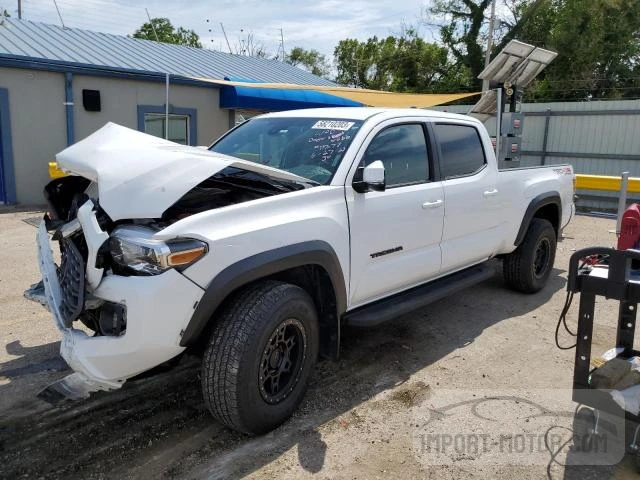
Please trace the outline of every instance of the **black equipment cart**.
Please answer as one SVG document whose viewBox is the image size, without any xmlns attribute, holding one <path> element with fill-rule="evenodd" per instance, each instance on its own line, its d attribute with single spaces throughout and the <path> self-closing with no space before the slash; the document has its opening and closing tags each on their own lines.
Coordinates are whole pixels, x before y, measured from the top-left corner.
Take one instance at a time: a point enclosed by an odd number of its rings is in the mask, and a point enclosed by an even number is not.
<svg viewBox="0 0 640 480">
<path fill-rule="evenodd" d="M 640 271 L 636 267 L 640 262 L 640 250 L 618 250 L 600 247 L 577 250 L 571 257 L 570 261 L 567 287 L 568 297 L 563 314 L 565 316 L 573 294 L 580 293 L 580 298 L 573 385 L 573 401 L 594 409 L 592 433 L 597 433 L 600 412 L 605 412 L 615 415 L 624 415 L 626 419 L 638 425 L 635 430 L 629 448 L 631 452 L 638 454 L 640 447 L 638 443 L 640 428 L 640 416 L 625 412 L 613 400 L 608 391 L 595 389 L 590 385 L 591 365 L 591 351 L 596 297 L 600 296 L 619 301 L 617 333 L 615 347 L 623 349 L 617 356 L 624 359 L 640 355 L 640 351 L 634 350 L 634 338 L 637 308 L 640 301 Z"/>
</svg>

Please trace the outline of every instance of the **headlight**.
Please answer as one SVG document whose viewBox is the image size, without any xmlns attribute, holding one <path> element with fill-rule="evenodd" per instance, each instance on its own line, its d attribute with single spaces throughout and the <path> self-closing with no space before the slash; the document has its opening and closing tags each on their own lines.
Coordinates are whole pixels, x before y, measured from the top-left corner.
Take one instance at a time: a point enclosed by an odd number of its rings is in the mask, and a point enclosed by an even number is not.
<svg viewBox="0 0 640 480">
<path fill-rule="evenodd" d="M 135 225 L 119 226 L 112 232 L 109 245 L 111 256 L 115 264 L 125 268 L 135 274 L 150 275 L 158 274 L 170 268 L 183 268 L 192 264 L 208 252 L 207 243 L 193 239 L 178 239 L 165 242 L 153 239 L 155 231 L 145 227 Z"/>
</svg>

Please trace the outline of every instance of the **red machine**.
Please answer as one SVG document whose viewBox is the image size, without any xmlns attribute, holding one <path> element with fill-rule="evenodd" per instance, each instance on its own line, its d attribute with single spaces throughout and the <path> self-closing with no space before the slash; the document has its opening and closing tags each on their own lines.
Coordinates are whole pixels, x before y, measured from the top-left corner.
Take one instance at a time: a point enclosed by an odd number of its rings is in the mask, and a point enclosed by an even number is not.
<svg viewBox="0 0 640 480">
<path fill-rule="evenodd" d="M 636 203 L 632 203 L 623 213 L 621 224 L 621 232 L 618 239 L 617 248 L 619 250 L 636 249 L 640 247 L 640 205 Z"/>
</svg>

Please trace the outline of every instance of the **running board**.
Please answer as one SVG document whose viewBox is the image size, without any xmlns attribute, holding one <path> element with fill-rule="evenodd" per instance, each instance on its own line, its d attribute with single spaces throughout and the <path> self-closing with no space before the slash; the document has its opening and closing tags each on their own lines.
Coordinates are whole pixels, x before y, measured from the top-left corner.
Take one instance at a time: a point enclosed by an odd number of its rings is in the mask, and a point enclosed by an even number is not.
<svg viewBox="0 0 640 480">
<path fill-rule="evenodd" d="M 359 327 L 368 327 L 377 325 L 415 310 L 493 277 L 495 272 L 491 264 L 486 263 L 472 267 L 419 286 L 346 313 L 343 317 L 347 325 Z"/>
</svg>

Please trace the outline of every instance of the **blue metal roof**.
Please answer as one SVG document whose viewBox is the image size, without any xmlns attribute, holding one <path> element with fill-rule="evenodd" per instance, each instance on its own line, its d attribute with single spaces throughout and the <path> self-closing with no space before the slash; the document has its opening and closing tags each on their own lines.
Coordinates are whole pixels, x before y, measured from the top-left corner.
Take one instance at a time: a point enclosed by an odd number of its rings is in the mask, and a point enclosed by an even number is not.
<svg viewBox="0 0 640 480">
<path fill-rule="evenodd" d="M 10 18 L 0 23 L 0 66 L 5 61 L 27 60 L 31 62 L 61 64 L 94 68 L 98 70 L 114 70 L 133 73 L 169 73 L 173 75 L 222 79 L 226 76 L 248 78 L 258 81 L 280 83 L 292 83 L 304 85 L 334 85 L 332 82 L 280 61 L 232 54 L 211 50 L 156 42 L 97 32 Z"/>
</svg>

